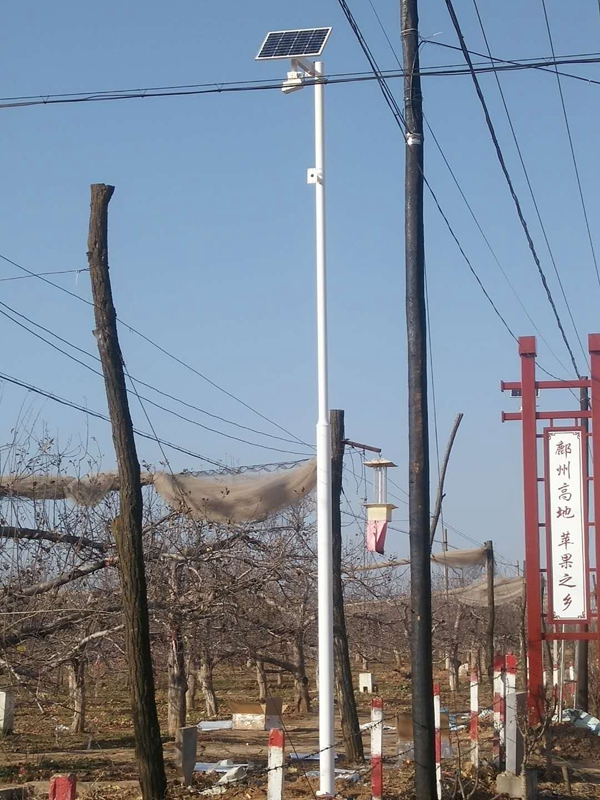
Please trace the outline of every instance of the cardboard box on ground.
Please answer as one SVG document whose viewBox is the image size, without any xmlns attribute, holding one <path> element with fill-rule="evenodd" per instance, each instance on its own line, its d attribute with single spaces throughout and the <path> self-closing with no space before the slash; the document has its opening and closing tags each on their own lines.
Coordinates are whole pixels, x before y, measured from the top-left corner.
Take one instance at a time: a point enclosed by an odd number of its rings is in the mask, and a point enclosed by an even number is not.
<svg viewBox="0 0 600 800">
<path fill-rule="evenodd" d="M 270 730 L 282 727 L 281 717 L 283 708 L 283 702 L 281 698 L 273 697 L 267 697 L 265 703 L 253 702 L 243 703 L 230 701 L 230 706 L 232 713 L 232 729 L 258 730 Z"/>
</svg>

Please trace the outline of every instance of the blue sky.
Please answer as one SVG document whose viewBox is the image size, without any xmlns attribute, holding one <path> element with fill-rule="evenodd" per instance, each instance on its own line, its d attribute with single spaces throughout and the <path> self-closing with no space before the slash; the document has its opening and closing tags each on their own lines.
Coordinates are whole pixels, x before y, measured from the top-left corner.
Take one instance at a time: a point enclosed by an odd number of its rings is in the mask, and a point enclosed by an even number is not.
<svg viewBox="0 0 600 800">
<path fill-rule="evenodd" d="M 110 208 L 110 262 L 118 316 L 307 443 L 315 440 L 314 196 L 304 177 L 313 160 L 312 91 L 306 90 L 287 97 L 278 91 L 2 109 L 0 252 L 34 272 L 85 268 L 90 182 L 107 182 L 117 186 Z M 406 489 L 406 384 L 403 233 L 403 140 L 375 82 L 330 86 L 326 92 L 331 406 L 345 408 L 349 438 L 378 445 L 401 466 L 393 478 Z M 2 97 L 284 77 L 286 63 L 258 64 L 253 58 L 267 30 L 333 24 L 325 56 L 328 72 L 363 71 L 368 65 L 336 2 L 176 3 L 106 0 L 100 14 L 88 4 L 68 0 L 55 4 L 6 2 L 3 7 Z M 517 423 L 501 425 L 499 412 L 516 406 L 499 392 L 499 380 L 518 378 L 517 347 L 487 303 L 433 204 L 427 199 L 426 232 L 433 362 L 441 450 L 457 412 L 465 413 L 447 481 L 446 520 L 475 540 L 495 539 L 500 552 L 512 560 L 523 558 L 520 437 Z M 546 342 L 539 342 L 540 362 L 557 375 L 567 376 L 568 360 L 495 157 L 469 77 L 430 77 L 423 80 L 425 113 L 497 256 Z M 588 332 L 600 329 L 595 317 L 600 295 L 584 224 L 555 79 L 550 73 L 523 71 L 500 76 L 561 277 L 585 346 Z M 0 317 L 4 345 L 1 371 L 99 411 L 106 411 L 102 380 Z M 426 172 L 468 256 L 510 327 L 519 335 L 536 333 L 486 246 L 429 135 L 426 144 Z M 286 435 L 123 328 L 121 344 L 130 373 L 209 412 L 274 435 Z M 308 448 L 245 432 L 165 400 L 169 406 L 207 425 L 290 454 L 229 440 L 148 406 L 148 412 L 159 436 L 220 462 L 246 464 L 295 459 Z M 91 308 L 35 279 L 1 283 L 3 301 L 95 355 Z M 507 59 L 550 55 L 541 2 L 480 3 L 493 53 Z M 600 172 L 597 151 L 599 86 L 564 78 L 563 84 L 592 232 L 598 220 Z M 109 467 L 114 459 L 108 426 L 5 383 L 2 392 L 2 441 L 8 441 L 23 402 L 30 404 L 61 442 L 94 435 Z M 600 51 L 600 16 L 596 2 L 580 0 L 568 5 L 546 0 L 558 55 Z M 577 344 L 534 213 L 492 75 L 480 78 L 513 177 L 573 346 Z M 398 66 L 368 0 L 349 3 L 382 69 Z M 422 3 L 421 35 L 457 44 L 443 0 Z M 471 0 L 457 0 L 456 5 L 470 49 L 485 49 Z M 397 2 L 372 0 L 389 37 L 400 54 Z M 421 52 L 423 65 L 462 63 L 460 54 L 426 43 Z M 91 297 L 86 273 L 56 277 L 56 282 L 85 299 Z M 205 463 L 168 450 L 172 469 L 203 469 Z M 139 440 L 139 458 L 156 463 L 162 458 L 155 443 Z M 407 536 L 391 532 L 390 549 L 406 554 Z M 598 80 L 600 69 L 595 65 L 563 69 Z M 353 504 L 365 489 L 350 476 L 346 489 Z M 131 400 L 137 426 L 149 429 L 139 404 Z M 406 505 L 399 503 L 396 525 L 405 528 Z M 22 274 L 2 261 L 0 278 Z M 451 530 L 450 543 L 468 547 L 468 541 Z M 391 82 L 400 103 L 401 81 Z"/>
</svg>

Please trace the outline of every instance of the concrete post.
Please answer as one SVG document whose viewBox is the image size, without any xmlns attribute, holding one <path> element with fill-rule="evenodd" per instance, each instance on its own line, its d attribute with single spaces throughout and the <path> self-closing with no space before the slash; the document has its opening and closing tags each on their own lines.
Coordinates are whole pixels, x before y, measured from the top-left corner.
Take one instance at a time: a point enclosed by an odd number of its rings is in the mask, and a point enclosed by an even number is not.
<svg viewBox="0 0 600 800">
<path fill-rule="evenodd" d="M 372 702 L 371 727 L 371 773 L 372 795 L 372 800 L 382 800 L 383 792 L 383 767 L 382 762 L 383 740 L 383 702 L 381 698 L 375 697 Z"/>
<path fill-rule="evenodd" d="M 14 694 L 9 691 L 0 691 L 0 735 L 8 735 L 13 733 L 14 725 Z"/>
</svg>

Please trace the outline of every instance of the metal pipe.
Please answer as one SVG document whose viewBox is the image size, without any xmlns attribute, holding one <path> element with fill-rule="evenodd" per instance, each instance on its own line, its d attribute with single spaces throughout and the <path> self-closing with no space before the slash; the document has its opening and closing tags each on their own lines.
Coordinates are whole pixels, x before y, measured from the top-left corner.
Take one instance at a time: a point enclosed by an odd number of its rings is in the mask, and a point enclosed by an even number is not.
<svg viewBox="0 0 600 800">
<path fill-rule="evenodd" d="M 327 330 L 326 273 L 325 182 L 324 136 L 324 84 L 318 80 L 315 84 L 315 152 L 316 251 L 317 346 L 318 397 L 317 446 L 317 520 L 318 562 L 318 636 L 320 789 L 321 796 L 335 796 L 334 774 L 334 681 L 333 636 L 332 528 L 331 489 L 331 452 L 329 424 Z M 315 62 L 316 77 L 324 75 L 324 62 Z"/>
</svg>

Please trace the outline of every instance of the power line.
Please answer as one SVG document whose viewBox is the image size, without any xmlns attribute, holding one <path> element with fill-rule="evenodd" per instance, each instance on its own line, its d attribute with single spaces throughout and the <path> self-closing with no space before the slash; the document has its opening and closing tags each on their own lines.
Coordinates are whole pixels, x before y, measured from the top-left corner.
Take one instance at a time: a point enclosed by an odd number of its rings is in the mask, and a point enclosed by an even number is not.
<svg viewBox="0 0 600 800">
<path fill-rule="evenodd" d="M 241 429 L 276 440 L 296 444 L 295 440 L 282 437 L 249 427 L 208 411 L 160 389 L 138 378 L 131 377 L 134 382 L 149 389 L 182 405 L 213 418 Z M 88 357 L 100 363 L 101 359 L 97 356 L 78 346 L 46 327 L 28 317 L 0 300 L 0 305 L 12 313 L 55 338 L 59 341 Z M 68 353 L 59 348 L 55 348 L 60 352 L 70 357 Z M 206 426 L 202 426 L 213 432 L 221 433 Z M 42 337 L 38 337 L 51 346 L 54 346 Z M 29 332 L 37 336 L 34 332 L 23 326 Z M 166 410 L 170 413 L 177 413 L 167 409 L 163 409 L 159 406 L 162 410 Z M 74 360 L 86 367 L 86 365 L 76 359 Z M 187 418 L 179 417 L 185 420 Z"/>
<path fill-rule="evenodd" d="M 74 274 L 78 275 L 84 272 L 88 272 L 87 268 L 83 269 L 77 269 L 54 271 L 39 273 L 32 275 L 27 275 L 13 276 L 4 278 L 0 278 L 0 282 L 5 282 L 21 280 L 27 279 L 32 277 L 51 276 L 61 275 L 68 274 Z"/>
<path fill-rule="evenodd" d="M 477 66 L 478 62 L 472 62 L 477 74 L 488 72 L 502 72 L 518 70 L 525 68 L 529 68 L 544 72 L 553 73 L 552 67 L 558 64 L 573 64 L 582 65 L 595 63 L 595 53 L 592 58 L 588 59 L 584 57 L 565 57 L 566 60 L 555 62 L 551 57 L 542 61 L 532 59 L 526 60 L 508 60 L 493 56 L 493 62 L 498 62 L 504 66 L 500 67 L 496 66 L 482 68 Z M 594 85 L 600 85 L 600 81 L 571 73 L 559 72 L 562 77 L 566 77 Z M 432 39 L 423 39 L 422 42 L 435 45 L 444 48 L 460 52 L 462 48 Z M 469 55 L 486 59 L 490 57 L 468 48 Z M 470 74 L 470 69 L 463 72 L 453 71 L 452 74 Z"/>
<path fill-rule="evenodd" d="M 397 123 L 402 130 L 406 131 L 406 122 L 403 114 L 395 100 L 394 96 L 385 79 L 348 5 L 345 0 L 338 0 L 340 6 L 351 28 L 355 35 L 364 54 L 379 85 L 385 100 Z M 404 77 L 404 70 L 402 74 Z"/>
<path fill-rule="evenodd" d="M 198 376 L 218 390 L 291 437 L 300 444 L 312 447 L 294 434 L 254 408 L 250 405 L 212 380 L 192 366 L 168 351 L 152 339 L 122 320 L 117 319 L 118 323 L 137 335 L 158 350 Z M 23 271 L 31 277 L 35 277 L 73 298 L 93 308 L 94 304 L 90 301 L 50 280 L 41 273 L 35 273 L 8 257 L 0 254 L 1 259 Z"/>
<path fill-rule="evenodd" d="M 214 82 L 207 84 L 178 85 L 141 89 L 109 90 L 104 92 L 68 93 L 0 98 L 0 109 L 13 109 L 26 107 L 104 102 L 120 100 L 192 96 L 212 94 L 241 93 L 261 91 L 277 90 L 281 89 L 281 79 L 269 82 L 247 81 L 223 82 Z M 557 59 L 510 61 L 503 59 L 497 59 L 503 66 L 474 66 L 477 73 L 534 69 L 549 72 L 549 67 L 567 64 L 580 65 L 588 65 L 600 63 L 600 58 L 595 54 L 581 54 Z M 341 73 L 324 77 L 320 82 L 329 85 L 363 82 L 377 79 L 374 74 L 354 73 Z M 423 77 L 462 76 L 470 73 L 462 67 L 423 67 L 419 74 Z M 562 76 L 583 81 L 590 84 L 600 85 L 600 81 L 561 71 Z M 391 79 L 404 77 L 403 71 L 384 71 L 383 76 Z M 305 85 L 314 85 L 314 79 L 306 78 Z M 443 43 L 433 42 L 443 47 Z"/>
<path fill-rule="evenodd" d="M 423 116 L 428 129 L 431 134 L 435 144 L 458 190 L 478 228 L 487 246 L 505 278 L 519 301 L 528 318 L 549 348 L 552 353 L 552 350 L 535 324 L 525 307 L 491 245 L 479 221 L 460 184 L 456 175 L 449 162 L 443 149 L 428 120 Z M 368 0 L 371 6 L 382 31 L 397 63 L 401 68 L 401 61 L 393 44 L 372 1 Z M 482 285 L 480 285 L 497 314 L 498 312 Z M 514 339 L 514 334 L 508 329 Z"/>
<path fill-rule="evenodd" d="M 581 204 L 591 252 L 598 284 L 600 285 L 600 273 L 591 231 L 580 175 L 575 152 L 573 140 L 560 77 L 557 69 L 556 76 L 558 90 L 569 143 Z M 554 44 L 549 21 L 545 0 L 542 0 L 542 5 L 551 51 L 554 56 Z"/>
<path fill-rule="evenodd" d="M 522 168 L 537 217 L 559 285 L 574 330 L 586 363 L 588 357 L 586 353 L 570 307 L 553 252 L 549 240 L 526 165 L 505 96 L 499 76 L 496 72 L 494 75 L 499 92 Z M 479 9 L 477 0 L 473 0 L 474 6 L 489 58 L 493 61 L 490 46 Z M 560 360 L 555 356 L 560 365 Z"/>
<path fill-rule="evenodd" d="M 165 407 L 148 398 L 140 396 L 134 384 L 133 391 L 143 408 L 142 399 L 159 409 L 189 423 L 208 431 L 242 443 L 276 452 L 295 455 L 305 455 L 296 451 L 291 451 L 254 442 L 223 432 L 205 425 L 196 420 L 190 419 L 171 409 Z M 103 377 L 103 373 L 95 369 L 78 358 L 74 356 L 12 317 L 0 308 L 1 314 L 54 349 L 98 376 Z M 98 361 L 101 360 L 73 344 L 16 311 L 0 300 L 0 305 L 37 326 L 71 347 Z M 156 391 L 160 391 L 151 386 L 143 384 Z M 136 381 L 127 373 L 131 382 Z M 131 394 L 131 390 L 126 390 Z"/>
<path fill-rule="evenodd" d="M 522 227 L 539 274 L 558 327 L 570 357 L 576 375 L 580 375 L 574 354 L 569 342 L 549 286 L 526 221 L 500 146 L 478 78 L 474 71 L 470 55 L 467 49 L 461 27 L 451 0 L 445 0 L 454 27 L 459 40 L 460 46 L 470 71 L 475 88 L 484 113 L 485 118 L 495 149 L 496 153 L 511 194 Z"/>
<path fill-rule="evenodd" d="M 73 409 L 92 417 L 97 418 L 110 423 L 110 419 L 105 415 L 101 413 L 82 406 L 70 400 L 61 397 L 53 393 L 35 386 L 12 376 L 0 372 L 0 379 L 20 387 L 51 400 L 57 403 Z M 220 462 L 197 453 L 188 449 L 172 443 L 163 439 L 159 439 L 160 443 L 172 449 L 223 469 L 225 465 Z M 155 436 L 146 432 L 134 428 L 135 434 L 141 437 L 155 442 L 157 441 Z"/>
<path fill-rule="evenodd" d="M 379 85 L 386 101 L 394 117 L 404 136 L 406 135 L 406 123 L 403 115 L 376 61 L 345 0 L 338 0 L 351 27 L 356 36 L 363 51 L 372 69 L 377 76 Z M 502 323 L 513 339 L 517 341 L 516 336 L 495 304 L 473 266 L 441 205 L 427 177 L 423 174 L 423 179 L 440 214 L 466 263 L 477 282 L 481 290 Z"/>
<path fill-rule="evenodd" d="M 444 162 L 457 188 L 487 247 L 518 302 L 532 325 L 552 355 L 561 367 L 567 371 L 564 365 L 554 351 L 531 316 L 524 303 L 498 257 L 482 227 L 444 151 L 427 118 L 423 114 L 425 123 Z M 574 330 L 586 360 L 587 356 L 583 347 L 562 283 L 541 217 L 525 165 L 503 93 L 497 72 L 494 73 L 503 101 L 515 142 L 526 177 L 534 204 L 558 280 Z M 399 67 L 402 65 L 396 50 L 372 1 L 368 0 L 386 40 Z M 493 64 L 494 58 L 491 53 L 487 37 L 479 13 L 476 0 L 473 0 L 487 48 L 487 56 Z"/>
</svg>

